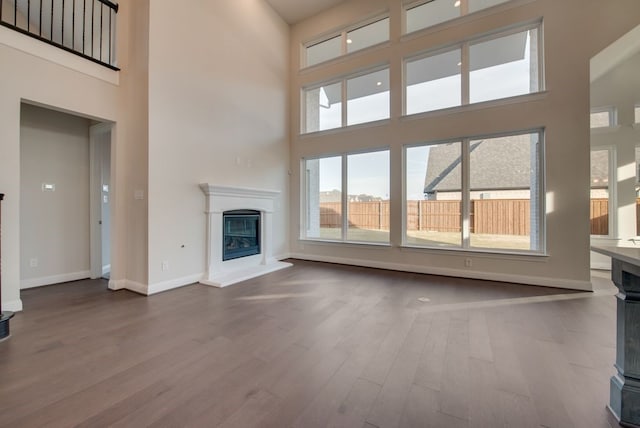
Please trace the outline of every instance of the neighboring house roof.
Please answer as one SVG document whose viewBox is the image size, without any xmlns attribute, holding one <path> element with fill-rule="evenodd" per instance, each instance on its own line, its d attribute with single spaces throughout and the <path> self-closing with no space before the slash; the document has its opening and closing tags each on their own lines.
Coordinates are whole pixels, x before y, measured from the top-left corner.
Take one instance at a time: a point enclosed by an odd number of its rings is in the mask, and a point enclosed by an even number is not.
<svg viewBox="0 0 640 428">
<path fill-rule="evenodd" d="M 471 172 L 470 180 L 471 190 L 505 190 L 526 189 L 530 187 L 531 160 L 530 146 L 527 144 L 508 144 L 509 139 L 519 139 L 526 138 L 526 136 L 517 136 L 513 137 L 505 137 L 503 142 L 499 142 L 479 140 L 470 142 Z M 429 193 L 453 191 L 460 191 L 461 183 L 460 146 L 457 142 L 450 144 L 442 144 L 431 147 L 428 157 L 427 170 L 425 180 L 424 193 Z M 509 149 L 504 149 L 507 143 Z"/>
</svg>

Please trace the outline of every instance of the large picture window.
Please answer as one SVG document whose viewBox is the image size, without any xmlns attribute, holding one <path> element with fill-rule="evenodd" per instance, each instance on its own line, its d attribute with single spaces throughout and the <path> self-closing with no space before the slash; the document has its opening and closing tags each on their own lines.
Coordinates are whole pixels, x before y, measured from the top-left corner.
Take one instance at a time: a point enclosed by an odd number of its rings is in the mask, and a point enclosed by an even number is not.
<svg viewBox="0 0 640 428">
<path fill-rule="evenodd" d="M 409 115 L 452 107 L 534 93 L 541 91 L 541 57 L 539 24 L 462 43 L 444 52 L 440 51 L 412 57 L 405 60 L 405 114 Z"/>
<path fill-rule="evenodd" d="M 382 69 L 348 77 L 339 81 L 314 86 L 303 90 L 304 123 L 302 125 L 303 133 L 315 132 L 385 119 L 390 118 L 389 73 L 389 68 Z"/>
<path fill-rule="evenodd" d="M 469 138 L 458 141 L 407 147 L 405 151 L 405 245 L 425 247 L 450 247 L 454 248 L 544 253 L 544 236 L 542 152 L 542 131 L 518 134 L 480 138 Z"/>
<path fill-rule="evenodd" d="M 312 159 L 303 160 L 306 222 L 302 239 L 308 239 L 371 243 L 389 243 L 390 158 L 388 150 Z"/>
</svg>

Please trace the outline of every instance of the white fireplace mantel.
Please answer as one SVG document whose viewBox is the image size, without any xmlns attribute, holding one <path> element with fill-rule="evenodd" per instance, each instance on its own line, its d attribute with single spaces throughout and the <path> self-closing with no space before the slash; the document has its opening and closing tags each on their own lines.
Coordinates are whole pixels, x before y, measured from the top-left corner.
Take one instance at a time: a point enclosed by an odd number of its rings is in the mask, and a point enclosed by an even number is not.
<svg viewBox="0 0 640 428">
<path fill-rule="evenodd" d="M 199 184 L 206 197 L 207 233 L 207 271 L 201 283 L 217 287 L 223 287 L 291 266 L 290 263 L 281 262 L 273 257 L 273 216 L 279 207 L 278 203 L 279 191 L 213 185 L 206 183 Z M 261 254 L 231 260 L 223 261 L 223 212 L 243 209 L 260 211 Z"/>
</svg>

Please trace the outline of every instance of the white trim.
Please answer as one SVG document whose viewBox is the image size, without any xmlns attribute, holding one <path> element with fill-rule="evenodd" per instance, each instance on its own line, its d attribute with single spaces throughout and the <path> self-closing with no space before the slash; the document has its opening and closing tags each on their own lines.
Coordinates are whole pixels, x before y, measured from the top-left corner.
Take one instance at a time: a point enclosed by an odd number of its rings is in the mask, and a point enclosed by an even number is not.
<svg viewBox="0 0 640 428">
<path fill-rule="evenodd" d="M 373 268 L 416 273 L 445 276 L 513 283 L 585 291 L 592 291 L 592 285 L 590 281 L 584 281 L 565 279 L 521 275 L 505 274 L 490 272 L 474 271 L 446 268 L 431 267 L 396 263 L 380 262 L 370 260 L 339 258 L 341 257 L 331 257 L 312 255 L 300 253 L 292 253 L 291 257 L 297 259 Z"/>
<path fill-rule="evenodd" d="M 0 26 L 0 44 L 15 49 L 24 53 L 58 65 L 80 73 L 106 82 L 115 85 L 119 85 L 119 72 L 98 64 L 74 54 L 40 41 L 36 39 L 5 27 Z"/>
<path fill-rule="evenodd" d="M 108 287 L 110 290 L 117 291 L 117 290 L 126 289 L 126 280 L 116 280 L 110 279 L 108 283 Z"/>
<path fill-rule="evenodd" d="M 591 262 L 591 266 L 590 267 L 591 269 L 600 270 L 610 271 L 611 269 L 611 263 L 601 262 Z"/>
<path fill-rule="evenodd" d="M 49 285 L 86 279 L 90 278 L 90 270 L 56 275 L 21 280 L 20 287 L 22 290 L 37 287 Z"/>
<path fill-rule="evenodd" d="M 18 300 L 7 301 L 9 302 L 3 302 L 3 304 L 1 310 L 4 311 L 17 312 L 21 312 L 23 309 L 23 305 L 21 299 L 16 299 Z"/>
<path fill-rule="evenodd" d="M 118 282 L 124 282 L 124 287 L 120 288 L 122 289 L 126 289 L 133 292 L 147 296 L 149 295 L 148 292 L 148 286 L 144 284 L 135 281 L 129 280 L 123 280 Z"/>
<path fill-rule="evenodd" d="M 205 274 L 204 273 L 196 274 L 174 279 L 153 284 L 149 284 L 147 287 L 147 295 L 151 295 L 166 291 L 177 288 L 198 283 L 202 279 Z"/>
</svg>

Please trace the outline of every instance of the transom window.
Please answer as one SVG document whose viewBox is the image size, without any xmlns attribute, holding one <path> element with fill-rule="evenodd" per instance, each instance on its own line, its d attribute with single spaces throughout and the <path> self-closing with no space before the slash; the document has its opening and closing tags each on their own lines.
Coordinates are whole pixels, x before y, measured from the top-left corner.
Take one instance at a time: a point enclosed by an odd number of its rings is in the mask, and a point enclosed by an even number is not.
<svg viewBox="0 0 640 428">
<path fill-rule="evenodd" d="M 304 48 L 304 62 L 303 66 L 309 67 L 341 56 L 385 42 L 389 40 L 389 18 L 385 17 L 356 27 L 333 35 L 320 41 L 308 44 Z"/>
<path fill-rule="evenodd" d="M 473 249 L 544 253 L 543 171 L 542 167 L 543 151 L 542 130 L 526 133 L 464 139 L 407 147 L 405 151 L 405 221 L 404 242 L 407 246 Z"/>
<path fill-rule="evenodd" d="M 499 4 L 507 2 L 509 0 L 432 0 L 413 3 L 406 7 L 406 34 L 430 27 L 440 23 L 444 22 Z"/>
<path fill-rule="evenodd" d="M 428 53 L 405 60 L 405 114 L 409 115 L 463 105 L 533 93 L 541 91 L 541 57 L 539 24 L 534 26 L 522 28 L 513 32 L 496 34 L 489 37 L 466 42 L 447 50 Z"/>
<path fill-rule="evenodd" d="M 389 77 L 389 68 L 384 68 L 335 81 L 313 86 L 303 90 L 303 105 L 304 111 L 302 127 L 302 133 L 308 133 L 321 131 L 380 120 L 390 118 Z"/>
</svg>

